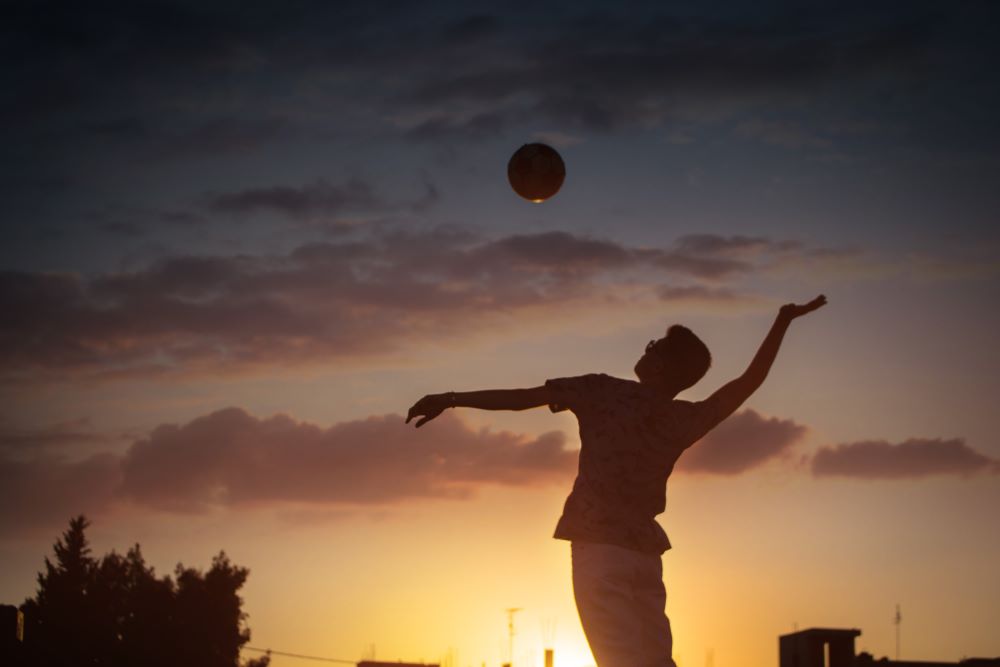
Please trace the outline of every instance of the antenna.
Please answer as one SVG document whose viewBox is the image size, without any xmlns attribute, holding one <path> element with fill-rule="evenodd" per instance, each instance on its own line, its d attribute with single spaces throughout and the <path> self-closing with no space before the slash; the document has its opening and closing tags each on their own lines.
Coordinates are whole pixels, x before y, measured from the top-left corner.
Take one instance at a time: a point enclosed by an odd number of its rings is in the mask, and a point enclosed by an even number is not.
<svg viewBox="0 0 1000 667">
<path fill-rule="evenodd" d="M 896 646 L 896 653 L 895 658 L 898 662 L 900 658 L 900 627 L 902 618 L 901 615 L 899 602 L 896 605 L 896 610 L 894 618 Z"/>
<path fill-rule="evenodd" d="M 513 657 L 513 644 L 515 632 L 514 627 L 514 614 L 522 610 L 522 608 L 509 608 L 505 610 L 508 615 L 509 645 L 509 663 L 510 667 L 513 667 L 514 662 Z"/>
</svg>

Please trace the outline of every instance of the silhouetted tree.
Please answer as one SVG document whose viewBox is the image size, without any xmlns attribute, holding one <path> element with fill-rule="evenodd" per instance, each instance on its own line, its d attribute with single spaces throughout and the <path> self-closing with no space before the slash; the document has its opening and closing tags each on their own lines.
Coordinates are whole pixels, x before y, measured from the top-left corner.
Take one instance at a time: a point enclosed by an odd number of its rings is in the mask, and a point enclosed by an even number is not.
<svg viewBox="0 0 1000 667">
<path fill-rule="evenodd" d="M 224 552 L 213 558 L 212 567 L 204 575 L 196 569 L 186 569 L 178 565 L 175 575 L 177 580 L 176 603 L 176 620 L 179 633 L 179 648 L 182 664 L 203 665 L 207 667 L 227 667 L 238 663 L 239 648 L 249 640 L 249 630 L 242 627 L 246 615 L 241 611 L 242 599 L 236 594 L 245 582 L 248 574 L 248 569 L 234 566 Z"/>
<path fill-rule="evenodd" d="M 71 520 L 68 528 L 54 546 L 55 562 L 45 559 L 45 570 L 38 575 L 38 593 L 22 605 L 26 622 L 24 654 L 28 665 L 43 667 L 73 667 L 91 665 L 114 667 L 144 666 L 149 667 L 238 667 L 240 647 L 250 639 L 238 591 L 247 580 L 248 569 L 233 565 L 223 551 L 217 555 L 206 573 L 177 564 L 176 582 L 168 576 L 159 579 L 145 562 L 138 543 L 123 556 L 113 551 L 96 561 L 91 555 L 84 531 L 90 524 L 82 515 Z M 266 656 L 249 661 L 245 667 L 267 667 L 270 658 Z"/>
<path fill-rule="evenodd" d="M 81 515 L 71 520 L 69 527 L 54 545 L 55 564 L 47 556 L 44 561 L 44 571 L 37 574 L 38 590 L 35 599 L 29 599 L 22 607 L 26 618 L 25 641 L 28 654 L 40 665 L 65 666 L 95 664 L 92 658 L 97 652 L 93 628 L 94 610 L 89 596 L 95 567 L 84 532 L 89 522 Z"/>
</svg>

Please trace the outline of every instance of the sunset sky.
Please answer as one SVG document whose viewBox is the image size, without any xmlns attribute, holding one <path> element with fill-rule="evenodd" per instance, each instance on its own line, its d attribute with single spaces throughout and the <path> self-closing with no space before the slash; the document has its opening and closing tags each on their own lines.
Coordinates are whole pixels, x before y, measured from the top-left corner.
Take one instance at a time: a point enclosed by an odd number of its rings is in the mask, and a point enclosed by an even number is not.
<svg viewBox="0 0 1000 667">
<path fill-rule="evenodd" d="M 767 382 L 741 410 L 680 459 L 661 520 L 675 547 L 663 557 L 670 615 L 680 667 L 777 667 L 777 635 L 813 626 L 859 628 L 858 650 L 894 657 L 894 605 L 902 605 L 902 658 L 926 661 L 1000 655 L 1000 444 L 995 426 L 1000 383 L 1000 88 L 999 5 L 993 2 L 811 3 L 691 2 L 110 2 L 6 2 L 0 25 L 4 175 L 0 182 L 0 602 L 17 604 L 35 592 L 35 574 L 71 515 L 86 513 L 95 554 L 139 544 L 160 575 L 182 563 L 204 568 L 221 548 L 251 573 L 243 595 L 254 647 L 344 659 L 443 661 L 458 667 L 507 661 L 507 608 L 517 607 L 514 663 L 541 667 L 543 647 L 555 647 L 557 667 L 593 665 L 572 601 L 568 544 L 550 538 L 575 472 L 579 439 L 572 413 L 450 411 L 418 431 L 402 423 L 409 405 L 426 393 L 537 386 L 549 378 L 601 372 L 628 379 L 646 343 L 677 321 L 695 330 L 713 351 L 713 367 L 683 398 L 699 400 L 744 370 L 781 304 L 827 294 L 829 306 L 793 324 Z M 506 181 L 506 161 L 519 146 L 538 140 L 559 149 L 568 170 L 561 192 L 540 206 L 516 197 Z M 275 656 L 274 667 L 320 664 Z"/>
</svg>

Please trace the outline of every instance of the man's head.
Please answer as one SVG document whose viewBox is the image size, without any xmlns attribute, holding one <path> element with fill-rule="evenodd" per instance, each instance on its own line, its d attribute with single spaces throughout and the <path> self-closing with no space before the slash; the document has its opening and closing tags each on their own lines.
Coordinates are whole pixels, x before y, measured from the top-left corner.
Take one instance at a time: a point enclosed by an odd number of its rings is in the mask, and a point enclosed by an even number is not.
<svg viewBox="0 0 1000 667">
<path fill-rule="evenodd" d="M 635 373 L 641 382 L 661 387 L 675 394 L 692 386 L 704 376 L 711 364 L 711 355 L 706 345 L 689 329 L 680 325 L 673 325 L 668 329 L 665 337 L 658 340 L 650 341 L 645 352 L 635 366 Z"/>
</svg>

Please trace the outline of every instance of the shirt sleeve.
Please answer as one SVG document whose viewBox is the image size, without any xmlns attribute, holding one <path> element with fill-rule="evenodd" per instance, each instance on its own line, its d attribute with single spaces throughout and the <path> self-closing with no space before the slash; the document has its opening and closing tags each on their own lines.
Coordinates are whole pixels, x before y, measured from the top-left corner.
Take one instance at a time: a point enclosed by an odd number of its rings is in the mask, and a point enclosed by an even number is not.
<svg viewBox="0 0 1000 667">
<path fill-rule="evenodd" d="M 602 377 L 599 373 L 579 376 L 553 379 L 546 380 L 545 385 L 549 392 L 549 407 L 552 412 L 560 412 L 568 409 L 575 412 L 586 409 L 598 402 L 602 393 L 601 384 Z"/>
<path fill-rule="evenodd" d="M 689 445 L 701 439 L 729 415 L 723 411 L 721 404 L 711 398 L 690 404 L 687 421 Z"/>
</svg>

